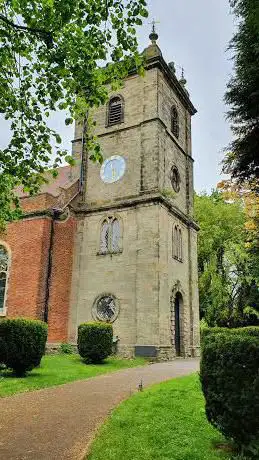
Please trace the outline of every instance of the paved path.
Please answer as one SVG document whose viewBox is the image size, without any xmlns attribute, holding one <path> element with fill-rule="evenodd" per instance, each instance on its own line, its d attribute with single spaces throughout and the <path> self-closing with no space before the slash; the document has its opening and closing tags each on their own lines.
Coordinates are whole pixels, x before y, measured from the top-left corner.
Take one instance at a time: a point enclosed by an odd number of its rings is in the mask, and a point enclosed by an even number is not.
<svg viewBox="0 0 259 460">
<path fill-rule="evenodd" d="M 142 378 L 144 387 L 148 385 L 191 373 L 197 371 L 199 366 L 199 360 L 176 360 L 172 362 L 161 363 L 125 370 L 110 374 L 51 388 L 16 395 L 0 399 L 0 460 L 81 460 L 85 455 L 87 448 L 97 429 L 114 407 L 137 390 L 138 385 Z"/>
</svg>

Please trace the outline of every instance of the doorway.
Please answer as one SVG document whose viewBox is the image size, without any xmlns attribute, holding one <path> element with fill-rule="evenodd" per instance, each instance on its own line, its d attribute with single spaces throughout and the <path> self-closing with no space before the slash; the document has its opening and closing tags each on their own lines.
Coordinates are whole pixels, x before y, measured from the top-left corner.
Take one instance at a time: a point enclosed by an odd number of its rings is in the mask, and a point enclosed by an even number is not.
<svg viewBox="0 0 259 460">
<path fill-rule="evenodd" d="M 175 348 L 176 356 L 181 356 L 181 311 L 182 299 L 182 295 L 178 292 L 175 297 L 174 307 L 174 311 L 175 335 L 174 333 L 175 339 Z"/>
</svg>

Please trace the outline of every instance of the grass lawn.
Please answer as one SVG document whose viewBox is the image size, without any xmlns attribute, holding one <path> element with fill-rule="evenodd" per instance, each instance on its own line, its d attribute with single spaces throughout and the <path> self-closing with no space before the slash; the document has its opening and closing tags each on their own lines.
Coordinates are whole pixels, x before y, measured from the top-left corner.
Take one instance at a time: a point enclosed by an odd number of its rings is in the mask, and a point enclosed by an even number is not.
<svg viewBox="0 0 259 460">
<path fill-rule="evenodd" d="M 90 460 L 199 460 L 208 460 L 231 459 L 231 455 L 227 450 L 227 445 L 221 435 L 208 424 L 205 414 L 203 396 L 200 389 L 198 375 L 194 375 L 176 379 L 152 387 L 141 393 L 137 393 L 118 407 L 100 430 L 99 434 L 93 444 L 90 453 L 86 459 Z M 221 448 L 215 448 L 219 444 Z"/>
<path fill-rule="evenodd" d="M 140 365 L 144 365 L 148 362 L 142 358 L 138 358 L 130 360 L 114 358 L 107 359 L 103 364 L 95 365 L 91 365 L 83 363 L 78 355 L 64 355 L 48 355 L 44 357 L 41 362 L 41 366 L 28 373 L 26 377 L 22 378 L 18 378 L 13 376 L 10 371 L 0 371 L 0 397 L 12 395 L 15 393 L 29 391 L 47 387 L 54 386 L 78 380 L 86 379 L 92 377 L 102 374 L 117 371 L 121 369 L 135 367 Z"/>
</svg>

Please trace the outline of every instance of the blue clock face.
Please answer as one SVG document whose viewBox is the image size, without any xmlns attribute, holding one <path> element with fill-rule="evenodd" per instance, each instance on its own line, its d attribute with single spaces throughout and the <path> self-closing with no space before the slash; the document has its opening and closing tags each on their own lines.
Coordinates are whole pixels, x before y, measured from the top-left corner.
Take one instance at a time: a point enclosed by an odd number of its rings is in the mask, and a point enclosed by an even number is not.
<svg viewBox="0 0 259 460">
<path fill-rule="evenodd" d="M 115 155 L 105 160 L 101 168 L 100 175 L 103 182 L 108 183 L 112 183 L 116 182 L 123 177 L 126 167 L 126 163 L 124 158 L 120 156 Z"/>
</svg>

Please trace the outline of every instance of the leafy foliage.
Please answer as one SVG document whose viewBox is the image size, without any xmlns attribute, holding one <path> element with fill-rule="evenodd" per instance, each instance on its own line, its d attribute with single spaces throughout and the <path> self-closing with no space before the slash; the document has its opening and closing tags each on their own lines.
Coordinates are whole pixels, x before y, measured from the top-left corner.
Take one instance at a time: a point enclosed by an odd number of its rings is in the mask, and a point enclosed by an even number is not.
<svg viewBox="0 0 259 460">
<path fill-rule="evenodd" d="M 238 446 L 242 454 L 246 452 L 253 453 L 258 459 L 259 447 L 259 377 L 258 373 L 259 363 L 259 337 L 240 333 L 230 333 L 228 330 L 225 332 L 210 334 L 204 339 L 200 375 L 202 387 L 206 402 L 206 412 L 209 422 L 228 438 L 233 439 Z"/>
<path fill-rule="evenodd" d="M 61 343 L 59 349 L 60 353 L 63 354 L 67 354 L 71 355 L 71 354 L 75 353 L 75 350 L 72 344 L 66 343 Z"/>
<path fill-rule="evenodd" d="M 113 338 L 113 329 L 111 324 L 98 322 L 90 322 L 79 325 L 78 330 L 78 350 L 80 355 L 86 362 L 91 363 L 99 363 L 112 354 Z"/>
<path fill-rule="evenodd" d="M 18 376 L 24 376 L 28 370 L 29 371 L 38 366 L 45 351 L 45 347 L 47 338 L 47 326 L 44 322 L 36 320 L 31 320 L 20 318 L 16 319 L 2 319 L 0 322 L 0 362 L 5 364 L 8 368 L 13 369 Z"/>
<path fill-rule="evenodd" d="M 195 216 L 200 226 L 200 231 L 198 235 L 198 261 L 201 317 L 205 319 L 209 326 L 222 326 L 235 327 L 258 323 L 259 311 L 259 295 L 258 291 L 259 279 L 254 268 L 255 261 L 251 256 L 247 243 L 248 234 L 245 226 L 246 218 L 241 200 L 232 201 L 226 201 L 224 194 L 216 191 L 209 195 L 195 196 Z"/>
<path fill-rule="evenodd" d="M 225 98 L 230 107 L 228 116 L 231 121 L 235 139 L 230 147 L 230 152 L 225 156 L 224 168 L 225 172 L 230 172 L 233 178 L 242 183 L 248 180 L 258 192 L 259 190 L 258 182 L 259 176 L 259 158 L 258 154 L 259 148 L 259 74 L 258 70 L 259 66 L 259 5 L 258 0 L 231 0 L 230 3 L 239 22 L 237 31 L 229 47 L 234 51 L 235 74 L 229 83 Z"/>
<path fill-rule="evenodd" d="M 208 336 L 221 333 L 234 334 L 250 336 L 254 336 L 259 338 L 259 327 L 257 326 L 249 326 L 251 327 L 233 328 L 225 328 L 221 327 L 203 328 L 201 332 L 201 336 L 202 340 L 207 338 Z"/>
<path fill-rule="evenodd" d="M 1 197 L 4 202 L 4 210 L 0 205 L 0 219 L 5 220 L 17 215 L 12 210 L 11 202 L 18 203 L 10 191 L 10 181 L 14 186 L 22 184 L 29 193 L 37 191 L 44 180 L 43 173 L 46 168 L 53 168 L 53 175 L 63 159 L 73 164 L 72 158 L 60 146 L 62 140 L 59 134 L 49 127 L 49 120 L 54 111 L 65 110 L 68 114 L 65 122 L 67 126 L 76 118 L 83 123 L 86 118 L 89 130 L 92 124 L 89 112 L 91 108 L 105 103 L 108 91 L 107 82 L 113 88 L 117 87 L 132 65 L 141 68 L 141 59 L 137 51 L 136 27 L 142 24 L 142 18 L 147 16 L 146 4 L 145 0 L 53 0 L 12 0 L 8 1 L 0 0 L 0 39 L 1 43 L 0 56 L 0 109 L 5 119 L 10 122 L 12 134 L 9 144 L 0 151 L 0 188 L 5 184 L 7 192 Z M 94 138 L 89 135 L 85 137 L 85 148 L 89 150 L 92 159 L 101 161 L 100 150 Z M 105 65 L 108 59 L 111 64 Z"/>
<path fill-rule="evenodd" d="M 231 202 L 237 203 L 238 202 L 242 203 L 242 207 L 244 212 L 245 218 L 246 242 L 246 246 L 251 256 L 255 255 L 259 255 L 259 196 L 251 187 L 249 183 L 245 183 L 241 187 L 236 181 L 230 180 L 224 180 L 219 183 L 217 187 L 222 193 L 225 200 Z"/>
</svg>

